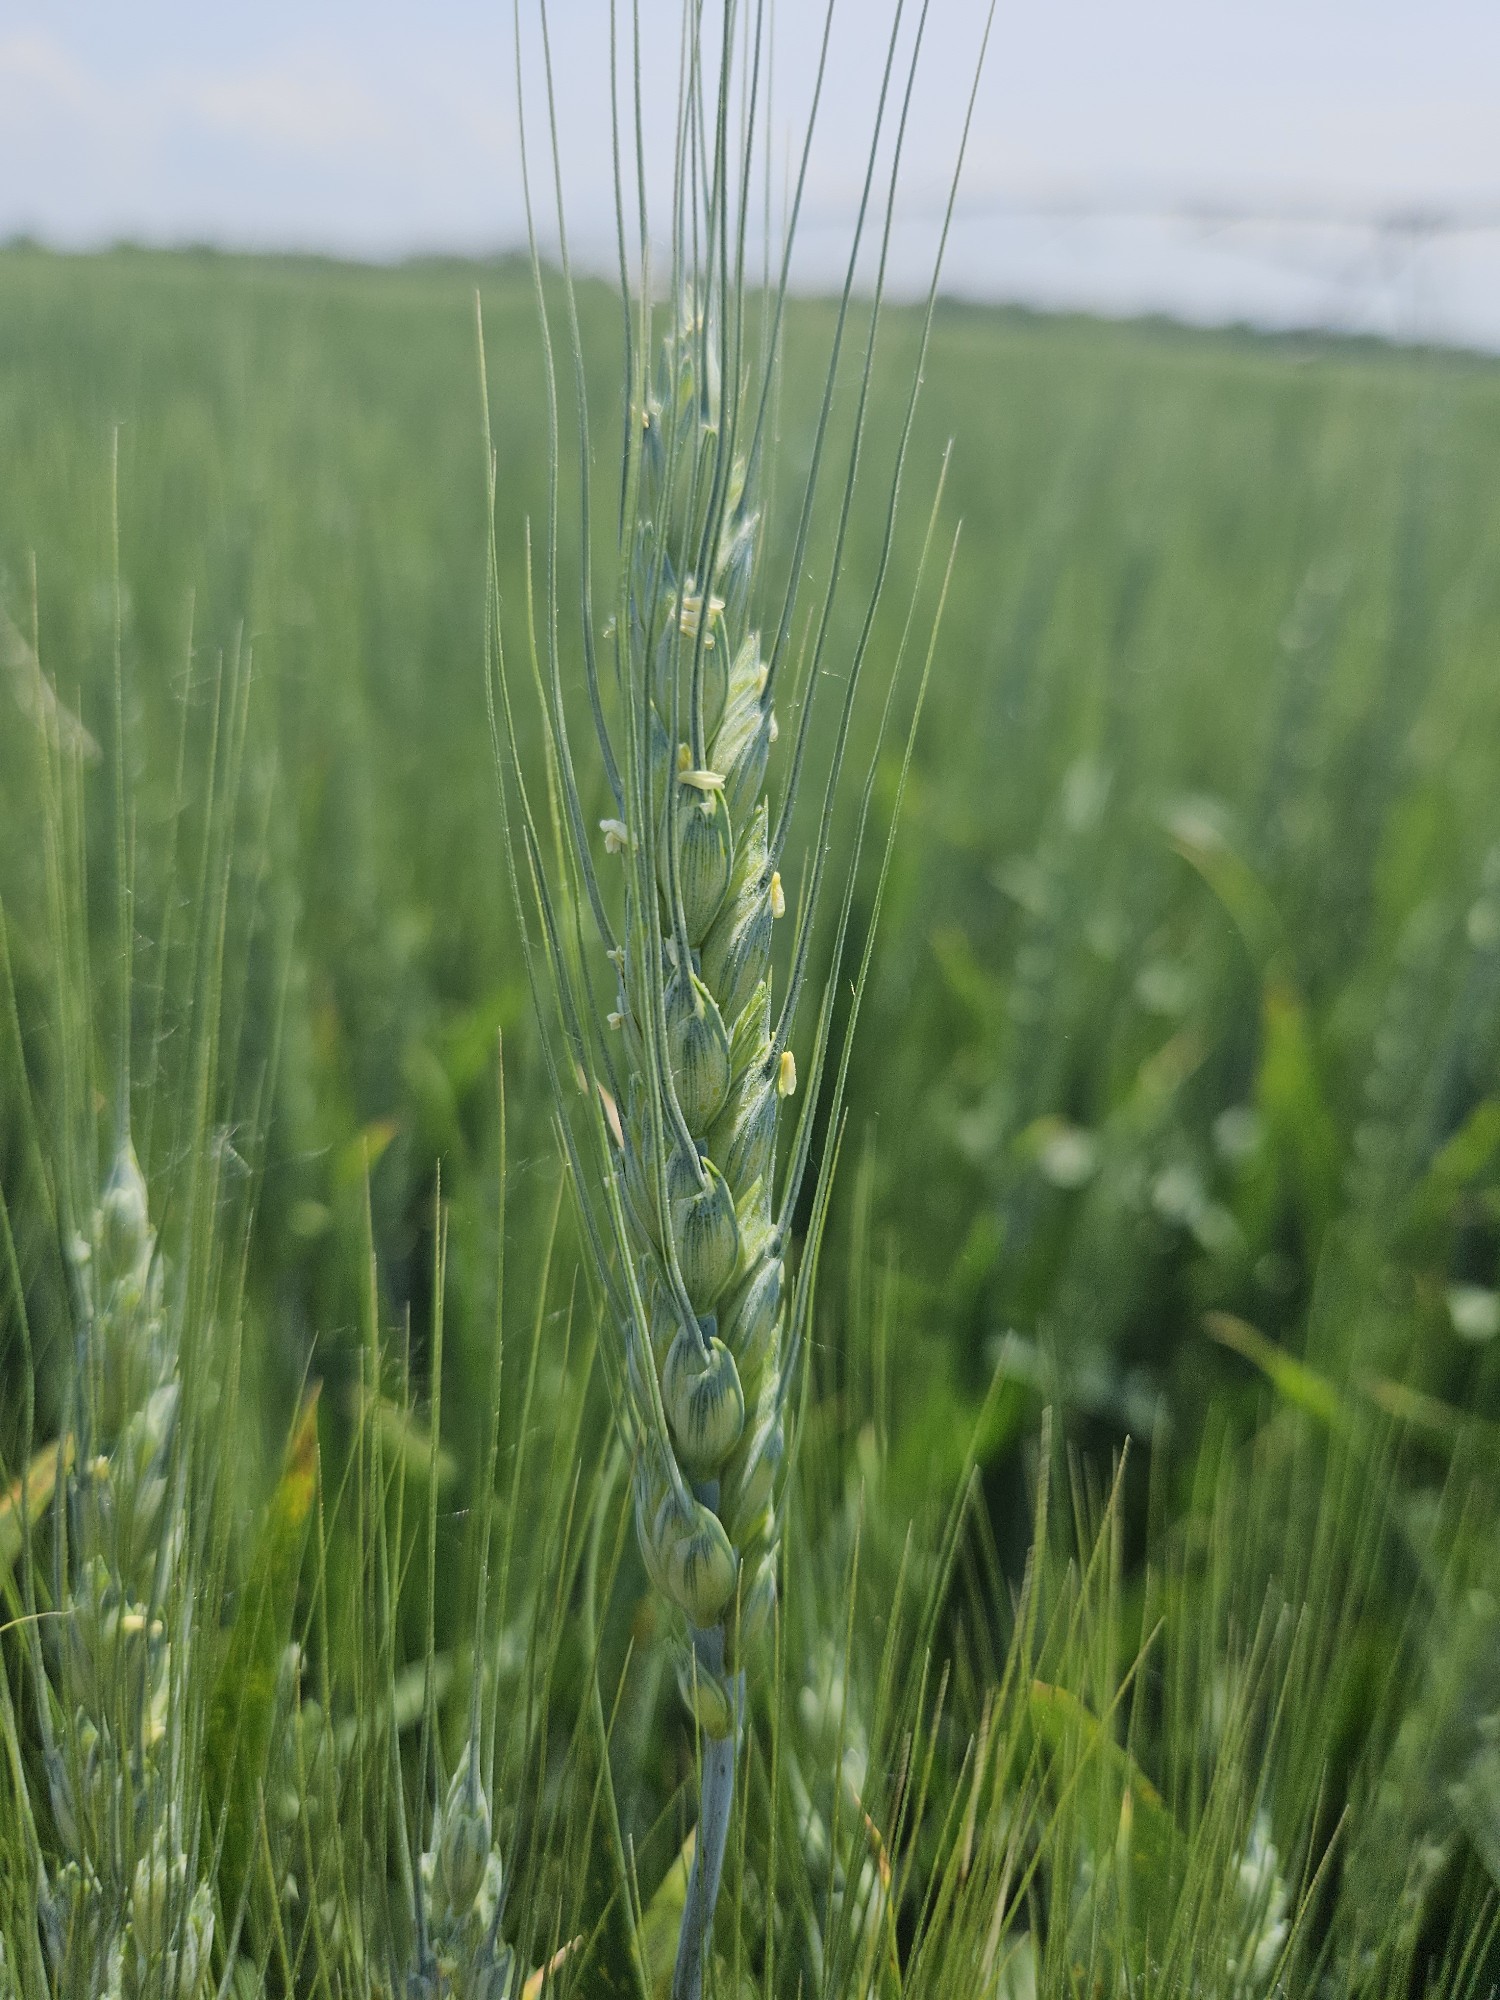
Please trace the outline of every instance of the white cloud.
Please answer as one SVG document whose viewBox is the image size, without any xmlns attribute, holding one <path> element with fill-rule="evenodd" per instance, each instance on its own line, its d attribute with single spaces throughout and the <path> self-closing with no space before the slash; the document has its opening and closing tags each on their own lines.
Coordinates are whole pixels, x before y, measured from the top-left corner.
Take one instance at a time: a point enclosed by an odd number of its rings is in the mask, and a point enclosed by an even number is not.
<svg viewBox="0 0 1500 2000">
<path fill-rule="evenodd" d="M 90 79 L 59 42 L 37 33 L 15 33 L 0 37 L 0 102 L 12 114 L 26 111 L 31 93 L 38 92 L 73 110 L 86 109 L 90 100 Z"/>
<path fill-rule="evenodd" d="M 327 64 L 311 63 L 293 69 L 280 67 L 235 74 L 188 70 L 166 75 L 153 93 L 155 114 L 166 121 L 178 117 L 198 123 L 207 133 L 245 140 L 282 152 L 337 156 L 352 147 L 389 145 L 397 136 L 391 108 L 359 82 Z"/>
<path fill-rule="evenodd" d="M 388 252 L 435 240 L 483 244 L 514 236 L 518 221 L 506 108 L 444 50 L 415 43 L 407 63 L 362 68 L 338 47 L 304 39 L 259 52 L 253 61 L 170 60 L 115 75 L 57 37 L 33 32 L 0 37 L 0 232 L 27 227 L 68 242 L 96 241 L 120 234 L 167 239 L 183 235 Z"/>
<path fill-rule="evenodd" d="M 312 48 L 287 50 L 279 62 L 246 68 L 166 65 L 153 74 L 114 79 L 90 69 L 78 55 L 56 40 L 36 33 L 0 38 L 0 130 L 23 125 L 31 132 L 46 131 L 57 141 L 76 134 L 70 121 L 84 120 L 115 133 L 134 131 L 145 143 L 162 143 L 192 128 L 205 136 L 253 144 L 281 154 L 339 157 L 352 149 L 389 146 L 402 141 L 400 109 L 327 52 Z"/>
</svg>

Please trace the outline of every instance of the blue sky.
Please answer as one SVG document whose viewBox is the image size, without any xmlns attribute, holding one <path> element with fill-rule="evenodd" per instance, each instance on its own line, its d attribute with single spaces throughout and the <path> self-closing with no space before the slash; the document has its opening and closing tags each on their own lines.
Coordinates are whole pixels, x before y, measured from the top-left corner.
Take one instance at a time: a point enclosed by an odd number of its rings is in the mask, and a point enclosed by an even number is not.
<svg viewBox="0 0 1500 2000">
<path fill-rule="evenodd" d="M 1182 217 L 1203 205 L 1350 218 L 1418 209 L 1500 222 L 1500 7 L 1491 0 L 1130 0 L 1052 0 L 1000 6 L 948 269 L 951 286 L 979 296 L 1280 323 L 1316 321 L 1500 343 L 1500 229 L 1412 240 L 1335 220 L 1316 227 Z M 423 248 L 488 249 L 516 242 L 522 229 L 510 1 L 268 0 L 235 9 L 191 0 L 0 0 L 0 235 L 26 230 L 68 245 L 126 237 L 308 247 L 381 257 Z M 813 171 L 801 279 L 827 280 L 854 196 L 881 62 L 883 0 L 838 0 L 832 85 Z M 982 0 L 932 0 L 923 81 L 913 107 L 896 272 L 907 286 L 920 281 L 983 18 Z M 603 257 L 610 243 L 606 0 L 551 0 L 570 223 L 583 254 Z M 806 92 L 822 10 L 817 0 L 778 0 L 775 119 L 784 137 Z M 647 98 L 666 117 L 674 83 L 678 0 L 641 0 L 649 51 Z"/>
</svg>

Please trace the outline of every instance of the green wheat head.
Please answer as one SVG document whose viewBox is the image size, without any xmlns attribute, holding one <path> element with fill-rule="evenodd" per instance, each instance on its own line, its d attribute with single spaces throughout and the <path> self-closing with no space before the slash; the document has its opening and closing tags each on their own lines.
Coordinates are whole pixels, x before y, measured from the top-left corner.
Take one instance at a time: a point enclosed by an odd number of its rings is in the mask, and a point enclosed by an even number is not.
<svg viewBox="0 0 1500 2000">
<path fill-rule="evenodd" d="M 776 1607 L 791 1389 L 809 1317 L 837 1145 L 848 1046 L 868 964 L 868 939 L 841 1050 L 833 1045 L 833 1007 L 876 770 L 872 760 L 849 827 L 849 870 L 837 909 L 820 911 L 853 717 L 884 578 L 917 385 L 912 380 L 889 497 L 885 541 L 855 645 L 826 676 L 842 683 L 841 705 L 821 734 L 819 696 L 870 391 L 895 184 L 926 8 L 920 9 L 902 83 L 898 5 L 805 485 L 791 510 L 790 554 L 779 579 L 764 574 L 766 460 L 773 440 L 789 257 L 827 63 L 830 11 L 779 273 L 748 313 L 747 242 L 755 192 L 766 9 L 685 6 L 670 260 L 662 305 L 654 304 L 643 194 L 637 272 L 629 270 L 623 197 L 619 222 L 626 388 L 611 616 L 599 629 L 586 582 L 577 645 L 598 761 L 592 774 L 575 764 L 557 580 L 557 416 L 550 334 L 546 346 L 554 423 L 544 619 L 531 652 L 545 754 L 545 809 L 537 803 L 502 647 L 492 562 L 495 732 L 511 867 L 564 1142 L 613 1335 L 603 1355 L 619 1428 L 631 1456 L 637 1536 L 650 1579 L 677 1614 L 678 1684 L 706 1740 L 701 1824 L 676 1992 L 695 1993 L 722 1852 L 748 1675 Z M 884 205 L 875 300 L 852 371 L 853 436 L 832 444 L 860 237 Z M 590 546 L 588 409 L 560 195 L 558 217 L 580 428 L 584 549 Z M 797 894 L 783 878 L 783 857 L 801 788 L 816 769 L 823 792 Z M 823 922 L 832 945 L 799 1100 L 793 1037 Z M 822 1110 L 828 1131 L 797 1256 L 790 1237 Z M 812 544 L 826 554 L 829 581 L 810 609 L 798 601 Z M 891 656 L 882 739 L 912 626 Z M 645 126 L 639 22 L 635 28 L 635 129 Z M 783 920 L 792 937 L 778 982 L 774 942 Z M 778 732 L 778 696 L 798 726 Z M 536 259 L 538 301 L 547 330 L 546 288 Z"/>
<path fill-rule="evenodd" d="M 32 1310 L 18 1259 L 10 1194 L 0 1191 L 6 1317 L 32 1383 L 44 1340 L 72 1354 L 59 1439 L 36 1450 L 34 1388 L 28 1388 L 20 1442 L 26 1459 L 51 1471 L 26 1502 L 0 1572 L 17 1676 L 0 1690 L 0 1743 L 10 1787 L 0 1818 L 0 1888 L 9 1929 L 0 1992 L 101 1995 L 105 2000 L 196 1999 L 214 1987 L 240 1918 L 218 1893 L 222 1829 L 208 1763 L 230 1536 L 230 1471 L 208 1441 L 236 1437 L 249 1172 L 229 1142 L 219 1087 L 224 968 L 230 940 L 243 940 L 228 885 L 246 739 L 248 671 L 239 659 L 211 677 L 196 894 L 181 932 L 147 944 L 138 929 L 136 832 L 122 748 L 115 764 L 115 932 L 105 974 L 89 959 L 83 740 L 43 704 L 26 775 L 47 892 L 39 924 L 50 978 L 39 1007 L 57 1063 L 48 1085 L 34 1083 L 19 1034 L 10 911 L 0 907 L 0 1007 L 11 1025 L 6 1112 L 27 1164 L 23 1186 L 48 1217 L 58 1268 Z M 142 864 L 175 885 L 186 840 L 181 796 Z M 140 1159 L 173 1161 L 170 1237 L 164 1246 Z M 133 1062 L 133 1029 L 143 1015 L 177 1045 L 178 1065 Z M 125 737 L 116 588 L 115 735 Z M 109 1105 L 112 1135 L 98 1129 Z"/>
<path fill-rule="evenodd" d="M 639 410 L 638 491 L 622 678 L 632 689 L 622 819 L 605 821 L 604 840 L 618 852 L 626 879 L 622 941 L 611 948 L 618 989 L 609 1027 L 620 1036 L 623 1098 L 615 1189 L 629 1309 L 623 1318 L 627 1431 L 636 1447 L 635 1498 L 641 1544 L 653 1581 L 684 1614 L 693 1637 L 683 1688 L 707 1733 L 723 1738 L 734 1730 L 734 1677 L 774 1601 L 778 1472 L 783 1458 L 786 1393 L 784 1215 L 775 1202 L 779 1110 L 796 1083 L 788 1020 L 772 1017 L 771 932 L 786 903 L 771 849 L 765 781 L 776 724 L 760 637 L 746 625 L 757 528 L 752 494 L 725 410 L 717 327 L 723 303 L 687 298 L 666 341 L 655 391 Z"/>
<path fill-rule="evenodd" d="M 801 571 L 819 504 L 837 525 L 830 569 L 838 571 L 875 351 L 870 320 L 843 492 L 818 493 L 852 297 L 846 284 L 791 562 L 778 588 L 761 575 L 762 475 L 773 423 L 790 238 L 752 335 L 745 278 L 766 10 L 727 1 L 720 10 L 685 7 L 668 304 L 654 307 L 643 219 L 638 286 L 629 281 L 621 220 L 627 388 L 612 617 L 598 631 L 587 585 L 578 645 L 599 762 L 581 777 L 572 748 L 556 582 L 556 415 L 545 628 L 533 651 L 545 744 L 547 808 L 534 805 L 492 598 L 497 743 L 512 862 L 564 1136 L 617 1337 L 606 1357 L 620 1426 L 634 1454 L 636 1520 L 650 1576 L 685 1619 L 682 1682 L 689 1705 L 711 1738 L 734 1733 L 737 1677 L 773 1610 L 789 1387 L 807 1319 L 834 1146 L 826 1149 L 798 1271 L 789 1272 L 789 1226 L 812 1155 L 814 1113 L 831 1051 L 833 980 L 824 989 L 799 1116 L 787 1142 L 783 1115 L 799 1084 L 791 1037 L 805 992 L 848 735 L 884 562 L 845 685 L 783 988 L 773 978 L 773 937 L 791 902 L 781 862 L 808 757 L 833 593 L 830 585 L 794 666 L 791 640 Z M 871 213 L 880 127 L 898 100 L 894 33 L 859 223 Z M 791 741 L 778 744 L 777 695 L 792 676 L 801 720 Z M 571 280 L 567 308 L 578 378 L 585 472 L 589 445 Z M 847 935 L 853 881 L 831 926 L 836 966 Z M 703 43 L 706 12 L 720 14 L 713 66 Z M 867 781 L 852 838 L 856 861 L 870 803 Z M 828 1107 L 836 1129 L 842 1065 Z M 637 47 L 636 129 L 643 119 Z"/>
<path fill-rule="evenodd" d="M 79 1315 L 73 1463 L 57 1518 L 56 1572 L 61 1582 L 56 1650 L 38 1681 L 47 1796 L 61 1854 L 43 1872 L 39 1895 L 43 1935 L 58 1991 L 100 1991 L 123 2000 L 167 1990 L 194 2000 L 208 1979 L 215 1924 L 214 1896 L 200 1874 L 199 1837 L 182 1806 L 184 1764 L 201 1755 L 183 1667 L 193 1642 L 186 1562 L 188 1525 L 177 1434 L 182 1391 L 179 1334 L 149 1213 L 146 1186 L 128 1135 L 123 1138 L 86 1234 L 73 1243 Z"/>
</svg>

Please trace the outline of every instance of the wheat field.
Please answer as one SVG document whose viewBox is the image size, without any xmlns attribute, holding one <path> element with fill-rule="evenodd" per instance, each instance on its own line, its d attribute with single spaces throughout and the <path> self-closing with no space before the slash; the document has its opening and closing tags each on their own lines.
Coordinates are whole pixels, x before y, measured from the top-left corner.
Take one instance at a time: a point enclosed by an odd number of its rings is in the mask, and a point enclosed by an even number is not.
<svg viewBox="0 0 1500 2000">
<path fill-rule="evenodd" d="M 939 300 L 852 760 L 871 769 L 877 820 L 896 807 L 914 681 L 900 682 L 883 746 L 873 727 L 914 597 L 927 635 L 957 535 L 838 1126 L 814 1124 L 812 1156 L 841 1155 L 790 1421 L 796 1442 L 775 1628 L 751 1702 L 707 1981 L 718 1994 L 1489 1994 L 1500 1980 L 1500 1475 L 1500 371 L 1486 359 L 1349 342 L 1033 316 Z M 665 1616 L 636 1546 L 600 1311 L 564 1170 L 510 878 L 486 701 L 489 524 L 474 299 L 482 305 L 494 466 L 494 598 L 522 653 L 547 508 L 546 386 L 528 265 L 390 267 L 130 250 L 67 258 L 21 244 L 0 251 L 0 1533 L 0 1992 L 668 1994 L 704 1751 L 679 1701 Z M 875 567 L 921 314 L 887 308 L 871 374 L 868 465 L 840 559 L 855 582 Z M 96 1946 L 65 1820 L 103 1769 L 131 1830 L 114 1947 Z M 766 481 L 805 477 L 832 304 L 793 300 Z M 155 1372 L 95 1454 L 78 1415 L 79 1325 L 92 1314 Z M 132 1588 L 145 1667 L 120 1638 L 123 1599 L 86 1600 L 88 1547 L 118 1566 L 145 1488 L 180 1526 Z M 577 295 L 596 452 L 619 431 L 618 302 L 592 280 Z M 609 523 L 582 549 L 571 434 L 558 450 L 558 595 L 607 575 Z M 860 923 L 873 907 L 882 852 L 838 820 L 828 868 Z M 825 749 L 864 603 L 856 587 L 834 606 L 813 749 Z M 793 900 L 819 833 L 815 799 L 793 814 L 781 867 Z M 463 1785 L 471 1741 L 483 1752 L 483 1826 Z M 526 712 L 516 754 L 541 774 L 542 724 Z M 833 560 L 821 526 L 804 555 L 815 582 Z M 91 1617 L 93 1653 L 53 1638 Z M 123 1119 L 144 1179 L 121 1177 Z"/>
</svg>

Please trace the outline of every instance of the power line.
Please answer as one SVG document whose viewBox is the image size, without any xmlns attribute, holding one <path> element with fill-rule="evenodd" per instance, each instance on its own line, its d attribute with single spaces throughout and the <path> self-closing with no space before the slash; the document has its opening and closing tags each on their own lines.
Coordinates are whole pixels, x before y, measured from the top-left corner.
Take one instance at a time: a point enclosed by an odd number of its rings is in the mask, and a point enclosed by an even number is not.
<svg viewBox="0 0 1500 2000">
<path fill-rule="evenodd" d="M 960 198 L 952 213 L 975 252 L 972 225 L 989 223 L 1085 233 L 1093 226 L 1142 226 L 1175 234 L 1183 251 L 1215 252 L 1325 291 L 1321 308 L 1304 297 L 1302 309 L 1313 323 L 1349 330 L 1378 320 L 1403 339 L 1454 338 L 1454 327 L 1442 334 L 1441 294 L 1449 287 L 1432 263 L 1446 251 L 1471 263 L 1476 254 L 1489 264 L 1489 242 L 1500 237 L 1500 193 L 1467 199 L 1348 202 L 1325 196 L 1253 197 L 1056 187 L 978 190 Z M 920 197 L 899 205 L 896 223 L 930 228 L 946 213 L 946 198 Z M 851 212 L 847 204 L 829 205 L 805 216 L 805 227 L 848 229 Z M 1494 345 L 1495 309 L 1456 337 Z"/>
<path fill-rule="evenodd" d="M 1190 225 L 1210 229 L 1244 226 L 1307 228 L 1423 238 L 1500 232 L 1500 198 L 1444 205 L 1422 202 L 1382 205 L 1349 205 L 1319 199 L 1264 201 L 1202 196 L 1116 195 L 1085 191 L 999 191 L 960 198 L 954 209 L 954 221 L 1010 220 L 1147 221 Z M 897 223 L 927 225 L 944 218 L 947 199 L 934 197 L 898 205 Z M 849 204 L 839 204 L 803 214 L 801 229 L 847 228 L 855 210 Z"/>
<path fill-rule="evenodd" d="M 1001 193 L 958 202 L 955 220 L 1001 218 L 1138 220 L 1188 224 L 1213 229 L 1240 226 L 1257 226 L 1338 230 L 1388 236 L 1431 237 L 1500 232 L 1500 201 L 1444 206 L 1422 203 L 1381 206 L 1353 206 L 1314 201 L 1253 202 L 1206 197 L 1168 199 L 1071 194 L 1042 195 Z"/>
</svg>

